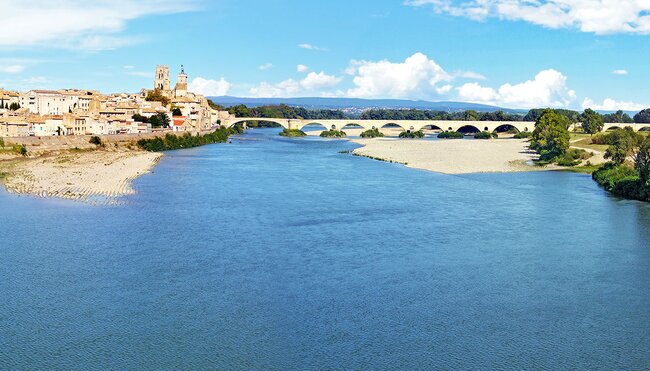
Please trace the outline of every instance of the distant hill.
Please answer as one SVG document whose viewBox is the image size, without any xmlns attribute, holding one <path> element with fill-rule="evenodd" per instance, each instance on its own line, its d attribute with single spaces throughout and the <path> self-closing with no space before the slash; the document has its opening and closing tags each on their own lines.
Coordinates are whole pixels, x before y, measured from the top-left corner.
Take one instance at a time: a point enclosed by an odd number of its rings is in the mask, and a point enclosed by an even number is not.
<svg viewBox="0 0 650 371">
<path fill-rule="evenodd" d="M 467 110 L 475 110 L 481 112 L 491 112 L 501 110 L 510 113 L 526 114 L 527 110 L 516 110 L 487 105 L 461 102 L 433 102 L 420 100 L 380 99 L 338 98 L 307 97 L 301 98 L 245 98 L 226 96 L 219 97 L 208 97 L 213 101 L 218 104 L 228 107 L 241 104 L 251 107 L 266 105 L 285 104 L 291 106 L 302 107 L 308 109 L 336 109 L 348 111 L 359 111 L 372 108 L 413 109 L 434 110 L 451 112 Z"/>
</svg>

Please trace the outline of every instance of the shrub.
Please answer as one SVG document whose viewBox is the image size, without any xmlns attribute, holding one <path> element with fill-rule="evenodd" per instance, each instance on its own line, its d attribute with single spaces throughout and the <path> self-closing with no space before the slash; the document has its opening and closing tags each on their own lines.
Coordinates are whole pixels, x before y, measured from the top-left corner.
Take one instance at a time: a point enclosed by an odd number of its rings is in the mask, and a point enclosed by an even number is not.
<svg viewBox="0 0 650 371">
<path fill-rule="evenodd" d="M 583 149 L 570 148 L 565 154 L 553 160 L 555 162 L 560 166 L 572 167 L 580 164 L 584 160 L 591 158 L 593 154 L 588 152 Z"/>
<path fill-rule="evenodd" d="M 474 138 L 477 139 L 487 139 L 498 138 L 498 134 L 496 133 L 492 133 L 485 131 L 481 132 L 479 132 L 475 134 Z"/>
<path fill-rule="evenodd" d="M 424 137 L 425 136 L 421 129 L 417 131 L 404 131 L 399 134 L 399 138 L 418 139 L 420 139 Z"/>
<path fill-rule="evenodd" d="M 600 133 L 593 135 L 591 138 L 591 144 L 600 145 L 611 145 L 612 143 L 612 138 L 611 133 Z"/>
<path fill-rule="evenodd" d="M 307 134 L 301 130 L 297 129 L 283 129 L 281 133 L 278 135 L 289 137 L 299 137 L 306 136 Z"/>
<path fill-rule="evenodd" d="M 102 145 L 102 141 L 100 137 L 98 136 L 91 136 L 89 143 L 94 144 L 98 146 L 100 146 Z"/>
<path fill-rule="evenodd" d="M 21 144 L 15 144 L 17 145 L 13 145 L 12 150 L 16 153 L 22 156 L 27 156 L 28 153 L 26 148 L 25 145 Z"/>
<path fill-rule="evenodd" d="M 363 138 L 369 138 L 384 137 L 384 134 L 379 131 L 379 129 L 375 128 L 373 129 L 367 130 L 361 133 L 360 136 Z"/>
<path fill-rule="evenodd" d="M 592 174 L 592 178 L 599 184 L 609 191 L 612 191 L 616 188 L 617 184 L 624 180 L 638 180 L 638 174 L 634 169 L 626 165 L 619 165 L 609 162 L 602 166 Z"/>
<path fill-rule="evenodd" d="M 343 131 L 342 131 L 331 129 L 333 130 L 328 130 L 324 131 L 319 135 L 322 137 L 336 137 L 338 138 L 345 137 L 348 135 Z"/>
<path fill-rule="evenodd" d="M 307 135 L 306 133 L 301 130 L 297 129 L 288 129 L 284 128 L 282 132 L 279 133 L 280 136 L 291 137 L 302 137 Z"/>
<path fill-rule="evenodd" d="M 0 138 L 0 147 L 4 148 L 5 146 L 5 144 L 3 138 Z"/>
<path fill-rule="evenodd" d="M 464 134 L 463 134 L 459 132 L 451 131 L 447 131 L 449 132 L 443 132 L 439 134 L 438 133 L 438 138 L 443 139 L 460 139 L 464 138 Z"/>
<path fill-rule="evenodd" d="M 234 130 L 222 127 L 213 132 L 203 135 L 198 135 L 194 136 L 189 133 L 185 133 L 181 136 L 168 133 L 164 138 L 157 137 L 150 139 L 140 139 L 137 143 L 138 147 L 144 150 L 154 152 L 169 150 L 174 150 L 184 148 L 189 148 L 209 144 L 226 142 L 231 134 L 235 134 Z"/>
<path fill-rule="evenodd" d="M 519 132 L 515 134 L 513 138 L 518 139 L 527 139 L 531 137 L 532 133 L 528 131 L 522 131 L 524 132 Z"/>
</svg>

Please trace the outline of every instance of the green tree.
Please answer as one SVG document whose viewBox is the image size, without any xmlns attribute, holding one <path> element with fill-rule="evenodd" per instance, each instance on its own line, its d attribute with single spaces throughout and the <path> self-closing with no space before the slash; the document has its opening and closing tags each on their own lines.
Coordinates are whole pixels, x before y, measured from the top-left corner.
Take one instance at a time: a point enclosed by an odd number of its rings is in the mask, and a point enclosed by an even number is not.
<svg viewBox="0 0 650 371">
<path fill-rule="evenodd" d="M 102 141 L 100 137 L 98 136 L 91 136 L 89 143 L 93 144 L 97 146 L 101 146 L 102 145 Z"/>
<path fill-rule="evenodd" d="M 169 98 L 162 93 L 163 92 L 158 89 L 154 89 L 156 90 L 150 91 L 148 92 L 145 99 L 147 101 L 156 101 L 161 102 L 163 106 L 168 106 L 170 102 Z"/>
<path fill-rule="evenodd" d="M 15 111 L 21 108 L 20 104 L 16 102 L 14 102 L 10 104 L 9 109 L 13 111 Z"/>
<path fill-rule="evenodd" d="M 580 113 L 576 111 L 569 110 L 563 109 L 553 109 L 552 111 L 569 119 L 571 123 L 577 123 L 580 119 Z M 524 118 L 523 121 L 537 121 L 548 109 L 531 109 Z"/>
<path fill-rule="evenodd" d="M 634 121 L 628 114 L 621 110 L 616 111 L 618 112 L 603 115 L 603 118 L 604 122 L 609 123 L 634 123 Z"/>
<path fill-rule="evenodd" d="M 535 129 L 531 136 L 530 148 L 534 150 L 540 154 L 540 159 L 544 161 L 552 161 L 564 155 L 568 149 L 570 144 L 570 135 L 567 128 L 571 125 L 571 121 L 565 116 L 550 109 L 546 109 L 536 122 Z"/>
<path fill-rule="evenodd" d="M 139 114 L 135 113 L 132 117 L 133 120 L 137 122 L 148 123 L 148 118 Z"/>
<path fill-rule="evenodd" d="M 639 148 L 644 140 L 643 136 L 633 131 L 633 129 L 629 127 L 625 129 L 618 129 L 610 133 L 609 141 L 611 144 L 605 152 L 605 158 L 610 159 L 617 165 L 623 164 L 629 157 L 635 158 Z"/>
<path fill-rule="evenodd" d="M 180 108 L 176 107 L 172 110 L 172 116 L 182 116 L 182 112 Z"/>
<path fill-rule="evenodd" d="M 592 135 L 599 132 L 603 130 L 604 125 L 604 121 L 602 116 L 598 113 L 590 109 L 586 109 L 582 115 L 582 127 L 585 133 Z"/>
<path fill-rule="evenodd" d="M 636 159 L 635 164 L 635 168 L 639 174 L 639 178 L 643 186 L 650 186 L 650 139 L 646 138 L 640 147 Z"/>
<path fill-rule="evenodd" d="M 649 109 L 645 109 L 641 111 L 634 116 L 634 122 L 637 123 L 650 123 L 650 107 Z"/>
</svg>

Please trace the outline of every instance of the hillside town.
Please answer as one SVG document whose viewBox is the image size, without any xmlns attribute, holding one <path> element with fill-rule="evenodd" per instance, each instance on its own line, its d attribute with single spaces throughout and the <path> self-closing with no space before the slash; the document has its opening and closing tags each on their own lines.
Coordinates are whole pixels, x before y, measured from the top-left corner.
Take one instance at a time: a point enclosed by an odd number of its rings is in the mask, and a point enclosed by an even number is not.
<svg viewBox="0 0 650 371">
<path fill-rule="evenodd" d="M 0 89 L 0 137 L 6 137 L 90 135 L 137 134 L 159 131 L 184 132 L 200 132 L 209 130 L 228 118 L 230 113 L 211 108 L 207 98 L 202 95 L 188 91 L 188 77 L 182 65 L 175 87 L 171 89 L 169 66 L 163 65 L 157 66 L 153 89 L 143 89 L 137 93 L 117 93 L 105 95 L 95 90 L 64 89 L 58 90 L 33 90 L 22 92 Z"/>
</svg>

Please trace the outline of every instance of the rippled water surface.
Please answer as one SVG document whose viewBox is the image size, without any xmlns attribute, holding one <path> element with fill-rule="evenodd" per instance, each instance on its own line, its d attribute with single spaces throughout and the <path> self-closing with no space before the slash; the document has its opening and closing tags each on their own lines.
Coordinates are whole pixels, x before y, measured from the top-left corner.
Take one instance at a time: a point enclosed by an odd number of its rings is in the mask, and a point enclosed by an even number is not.
<svg viewBox="0 0 650 371">
<path fill-rule="evenodd" d="M 154 172 L 135 181 L 139 192 L 126 207 L 102 208 L 55 200 L 43 200 L 0 193 L 0 369 L 192 369 L 203 368 L 242 369 L 389 368 L 393 369 L 586 368 L 595 369 L 650 368 L 650 206 L 608 196 L 585 175 L 564 173 L 485 174 L 454 176 L 431 173 L 337 153 L 354 147 L 349 142 L 317 139 L 281 139 L 270 129 L 253 130 L 231 143 L 169 153 Z"/>
</svg>

